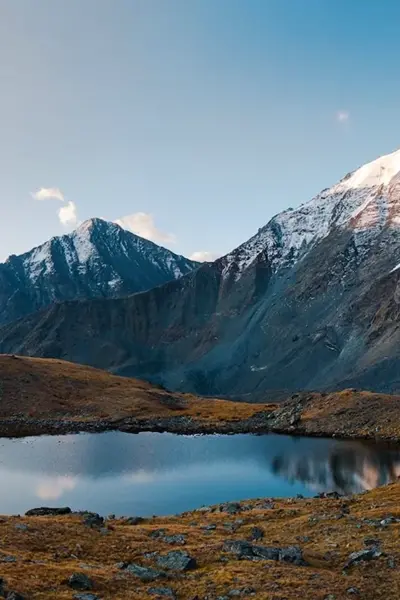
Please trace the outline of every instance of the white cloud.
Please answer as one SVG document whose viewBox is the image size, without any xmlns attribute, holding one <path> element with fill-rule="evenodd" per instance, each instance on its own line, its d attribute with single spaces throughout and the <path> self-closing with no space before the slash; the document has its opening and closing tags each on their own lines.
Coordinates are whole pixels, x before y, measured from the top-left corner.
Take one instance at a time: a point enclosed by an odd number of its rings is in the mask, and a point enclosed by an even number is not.
<svg viewBox="0 0 400 600">
<path fill-rule="evenodd" d="M 74 202 L 70 201 L 65 205 L 61 207 L 58 212 L 58 216 L 61 224 L 66 227 L 71 226 L 76 226 L 78 222 L 77 212 L 77 208 Z"/>
<path fill-rule="evenodd" d="M 37 200 L 42 200 L 55 199 L 64 202 L 65 200 L 64 196 L 59 188 L 40 188 L 38 191 L 32 194 L 33 198 Z"/>
<path fill-rule="evenodd" d="M 144 238 L 160 244 L 172 244 L 176 243 L 176 238 L 173 234 L 162 231 L 155 226 L 153 215 L 143 212 L 139 212 L 117 219 L 115 222 L 123 228 L 132 232 Z"/>
<path fill-rule="evenodd" d="M 47 200 L 55 200 L 64 204 L 58 211 L 58 217 L 61 224 L 65 227 L 75 227 L 78 223 L 77 208 L 74 202 L 66 200 L 64 195 L 59 188 L 41 188 L 31 195 L 36 200 L 40 201 Z"/>
<path fill-rule="evenodd" d="M 189 257 L 192 260 L 200 262 L 212 262 L 216 260 L 216 259 L 220 257 L 220 254 L 214 252 L 206 251 L 197 251 L 192 253 Z"/>
<path fill-rule="evenodd" d="M 345 110 L 341 110 L 336 113 L 336 118 L 337 122 L 342 123 L 348 122 L 350 118 L 350 114 L 349 112 Z"/>
</svg>

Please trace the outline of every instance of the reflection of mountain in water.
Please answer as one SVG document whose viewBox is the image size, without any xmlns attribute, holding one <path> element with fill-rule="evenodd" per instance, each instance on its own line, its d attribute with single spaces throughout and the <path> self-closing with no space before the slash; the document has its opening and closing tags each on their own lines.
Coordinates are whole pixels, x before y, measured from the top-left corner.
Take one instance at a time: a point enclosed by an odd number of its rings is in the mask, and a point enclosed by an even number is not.
<svg viewBox="0 0 400 600">
<path fill-rule="evenodd" d="M 343 442 L 332 448 L 328 456 L 301 454 L 277 454 L 271 462 L 272 472 L 291 481 L 300 481 L 311 487 L 321 491 L 335 491 L 346 494 L 364 491 L 392 482 L 400 476 L 400 449 L 381 445 Z"/>
<path fill-rule="evenodd" d="M 146 477 L 159 475 L 172 470 L 194 473 L 218 467 L 223 472 L 235 472 L 236 467 L 256 466 L 260 472 L 260 483 L 264 486 L 263 478 L 268 484 L 268 475 L 272 473 L 291 482 L 301 482 L 312 489 L 350 493 L 372 488 L 393 480 L 400 474 L 400 448 L 372 444 L 326 439 L 298 438 L 274 435 L 196 436 L 192 437 L 149 433 L 133 435 L 116 432 L 102 434 L 31 438 L 20 440 L 0 440 L 0 467 L 9 471 L 42 475 L 48 478 L 69 478 L 102 479 L 124 475 Z"/>
</svg>

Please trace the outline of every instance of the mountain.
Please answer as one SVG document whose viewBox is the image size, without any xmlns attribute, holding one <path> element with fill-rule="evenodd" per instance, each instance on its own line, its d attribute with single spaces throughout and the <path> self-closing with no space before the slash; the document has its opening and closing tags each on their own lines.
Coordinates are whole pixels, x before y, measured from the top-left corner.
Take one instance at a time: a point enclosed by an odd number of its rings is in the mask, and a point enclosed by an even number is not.
<svg viewBox="0 0 400 600">
<path fill-rule="evenodd" d="M 389 392 L 400 391 L 400 359 L 398 355 L 400 340 L 400 155 L 400 150 L 361 167 L 295 210 L 289 209 L 277 215 L 253 237 L 232 252 L 211 264 L 205 264 L 181 278 L 146 292 L 123 298 L 62 303 L 0 329 L 0 351 L 59 357 L 161 382 L 171 388 L 191 390 L 202 394 L 263 395 L 267 390 L 336 389 L 344 386 L 361 387 Z"/>
<path fill-rule="evenodd" d="M 121 228 L 119 225 L 99 219 L 92 219 L 83 223 L 71 234 L 53 238 L 40 246 L 20 256 L 11 255 L 4 264 L 0 264 L 0 323 L 8 322 L 33 312 L 54 302 L 78 298 L 112 297 L 146 290 L 182 276 L 199 265 L 193 261 L 189 260 Z"/>
</svg>

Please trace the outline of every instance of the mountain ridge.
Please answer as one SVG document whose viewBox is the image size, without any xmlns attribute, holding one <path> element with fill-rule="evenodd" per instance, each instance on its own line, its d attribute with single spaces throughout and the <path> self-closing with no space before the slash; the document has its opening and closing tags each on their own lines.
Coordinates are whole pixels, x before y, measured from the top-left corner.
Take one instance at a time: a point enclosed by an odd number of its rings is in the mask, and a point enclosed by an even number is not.
<svg viewBox="0 0 400 600">
<path fill-rule="evenodd" d="M 0 329 L 0 351 L 59 357 L 161 382 L 171 388 L 211 395 L 261 393 L 266 390 L 333 389 L 352 386 L 387 392 L 400 391 L 400 363 L 395 352 L 400 339 L 398 326 L 400 289 L 398 264 L 400 260 L 400 150 L 361 167 L 295 210 L 284 211 L 274 217 L 249 240 L 223 257 L 163 286 L 125 298 L 74 302 L 58 305 L 17 323 Z"/>
</svg>

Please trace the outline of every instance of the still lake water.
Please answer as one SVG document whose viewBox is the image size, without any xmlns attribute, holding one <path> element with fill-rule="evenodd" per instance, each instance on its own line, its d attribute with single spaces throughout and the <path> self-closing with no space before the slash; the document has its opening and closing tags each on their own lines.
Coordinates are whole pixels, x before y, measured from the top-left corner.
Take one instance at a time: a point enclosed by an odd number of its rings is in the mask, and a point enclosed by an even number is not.
<svg viewBox="0 0 400 600">
<path fill-rule="evenodd" d="M 30 508 L 41 505 L 54 506 L 68 505 L 74 510 L 90 510 L 105 514 L 146 516 L 172 514 L 209 504 L 258 497 L 312 495 L 322 491 L 357 492 L 390 482 L 400 476 L 400 447 L 382 446 L 370 443 L 271 435 L 256 436 L 250 435 L 181 436 L 155 433 L 128 434 L 119 432 L 109 432 L 101 434 L 32 437 L 20 439 L 0 439 L 0 514 L 21 514 Z"/>
</svg>

